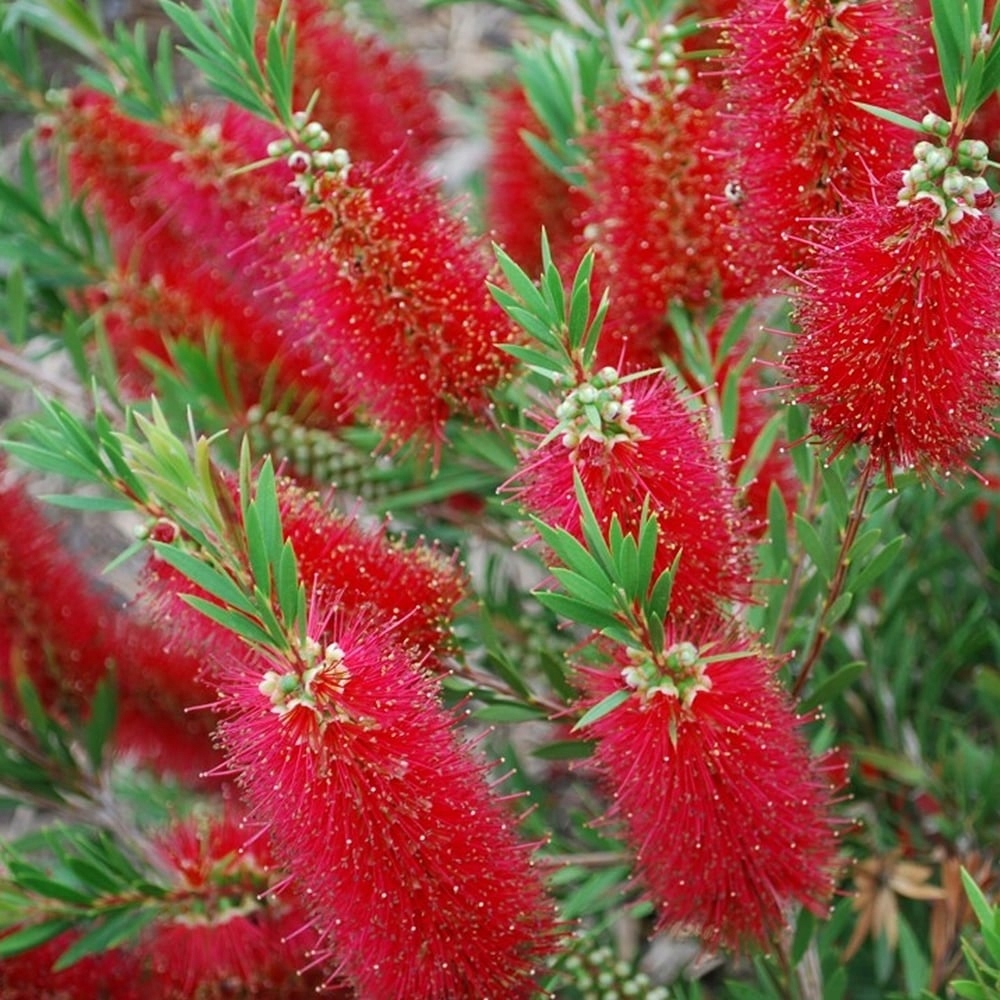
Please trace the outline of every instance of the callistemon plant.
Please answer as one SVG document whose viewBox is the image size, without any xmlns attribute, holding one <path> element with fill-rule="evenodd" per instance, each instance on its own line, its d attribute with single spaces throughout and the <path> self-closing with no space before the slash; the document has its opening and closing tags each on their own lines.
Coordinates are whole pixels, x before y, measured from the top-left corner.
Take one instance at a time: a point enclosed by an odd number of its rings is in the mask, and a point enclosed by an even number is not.
<svg viewBox="0 0 1000 1000">
<path fill-rule="evenodd" d="M 107 27 L 79 0 L 5 4 L 0 19 L 0 96 L 24 132 L 0 187 L 0 447 L 0 997 L 51 1000 L 210 1000 L 318 995 L 365 1000 L 833 1000 L 887 996 L 998 998 L 998 816 L 1000 461 L 994 421 L 1000 347 L 1000 250 L 991 116 L 1000 90 L 1000 18 L 984 0 L 514 0 L 417 11 L 403 0 L 205 0 L 202 10 L 163 0 L 158 41 L 140 16 Z"/>
</svg>

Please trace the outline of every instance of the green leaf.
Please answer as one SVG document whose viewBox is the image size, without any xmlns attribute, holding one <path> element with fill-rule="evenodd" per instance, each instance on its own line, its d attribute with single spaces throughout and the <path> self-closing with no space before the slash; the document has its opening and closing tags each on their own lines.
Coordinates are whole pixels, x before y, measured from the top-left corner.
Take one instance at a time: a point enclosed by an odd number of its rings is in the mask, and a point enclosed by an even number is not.
<svg viewBox="0 0 1000 1000">
<path fill-rule="evenodd" d="M 592 302 L 590 285 L 594 264 L 594 253 L 592 249 L 586 253 L 577 270 L 571 290 L 568 326 L 570 343 L 575 349 L 582 346 L 586 335 Z"/>
<path fill-rule="evenodd" d="M 966 895 L 982 928 L 990 928 L 997 925 L 997 918 L 999 911 L 994 911 L 978 884 L 963 866 L 960 871 L 961 878 Z M 1000 955 L 994 956 L 1000 961 Z"/>
<path fill-rule="evenodd" d="M 39 946 L 49 941 L 75 926 L 76 921 L 64 918 L 58 918 L 24 927 L 0 938 L 0 958 L 7 958 Z"/>
<path fill-rule="evenodd" d="M 560 568 L 553 568 L 551 572 L 565 590 L 567 595 L 575 600 L 591 605 L 598 609 L 606 609 L 614 601 L 605 580 L 601 582 L 605 585 L 595 583 L 590 579 L 580 575 L 571 570 Z"/>
<path fill-rule="evenodd" d="M 253 645 L 270 649 L 274 647 L 274 637 L 267 632 L 258 621 L 238 612 L 219 607 L 217 604 L 192 595 L 184 595 L 184 601 L 210 619 Z"/>
<path fill-rule="evenodd" d="M 246 508 L 244 528 L 251 571 L 255 585 L 263 594 L 270 596 L 272 588 L 272 582 L 268 548 L 256 503 L 252 501 Z"/>
<path fill-rule="evenodd" d="M 204 558 L 181 549 L 174 543 L 153 542 L 152 547 L 157 556 L 205 592 L 215 598 L 224 605 L 254 616 L 257 611 L 256 606 L 228 575 L 208 564 Z"/>
<path fill-rule="evenodd" d="M 92 896 L 71 885 L 41 875 L 19 874 L 16 879 L 18 885 L 25 890 L 47 898 L 56 900 L 76 906 L 89 906 L 92 902 Z"/>
<path fill-rule="evenodd" d="M 90 703 L 90 714 L 82 732 L 83 742 L 89 759 L 95 770 L 101 767 L 105 749 L 117 722 L 118 714 L 118 702 L 116 686 L 112 677 L 104 677 L 98 683 Z"/>
<path fill-rule="evenodd" d="M 565 595 L 542 591 L 534 593 L 538 600 L 546 607 L 567 619 L 597 630 L 604 630 L 613 626 L 617 623 L 613 614 L 608 611 Z"/>
<path fill-rule="evenodd" d="M 503 723 L 514 723 L 547 718 L 547 711 L 538 707 L 526 704 L 499 699 L 483 707 L 478 709 L 473 712 L 474 717 L 483 721 Z"/>
<path fill-rule="evenodd" d="M 106 512 L 133 511 L 135 506 L 130 500 L 114 497 L 99 497 L 74 494 L 40 494 L 39 499 L 61 508 L 82 511 Z"/>
<path fill-rule="evenodd" d="M 932 19 L 931 28 L 935 42 L 942 81 L 950 107 L 955 108 L 962 77 L 962 72 L 968 51 L 969 44 L 963 37 L 963 21 L 960 4 L 952 0 L 931 0 Z"/>
<path fill-rule="evenodd" d="M 990 991 L 985 987 L 970 980 L 953 980 L 948 984 L 949 989 L 964 1000 L 996 1000 L 996 994 Z"/>
<path fill-rule="evenodd" d="M 847 521 L 850 511 L 850 501 L 843 478 L 842 463 L 835 461 L 829 464 L 820 464 L 820 473 L 823 480 L 824 494 L 830 505 L 836 521 L 841 525 Z"/>
<path fill-rule="evenodd" d="M 78 857 L 66 856 L 62 860 L 67 869 L 84 885 L 92 890 L 93 895 L 111 895 L 120 891 L 123 887 L 120 880 L 108 874 L 104 867 L 86 859 Z"/>
<path fill-rule="evenodd" d="M 521 304 L 533 315 L 544 321 L 551 317 L 547 304 L 531 279 L 499 245 L 493 243 L 493 249 L 503 273 Z"/>
<path fill-rule="evenodd" d="M 562 374 L 563 367 L 559 362 L 554 360 L 548 355 L 534 349 L 515 344 L 499 344 L 500 349 L 516 358 L 532 370 L 544 375 Z"/>
<path fill-rule="evenodd" d="M 797 919 L 790 952 L 791 961 L 793 966 L 797 966 L 801 961 L 807 951 L 817 927 L 816 917 L 809 911 L 805 909 L 800 909 Z"/>
<path fill-rule="evenodd" d="M 147 926 L 157 919 L 159 912 L 156 908 L 130 906 L 104 918 L 83 932 L 53 965 L 53 971 L 58 972 L 68 968 L 85 957 L 114 949 L 137 936 Z"/>
<path fill-rule="evenodd" d="M 299 579 L 296 555 L 290 540 L 285 542 L 280 557 L 276 579 L 277 598 L 283 619 L 289 626 L 297 622 L 305 613 L 305 597 L 303 588 Z"/>
<path fill-rule="evenodd" d="M 798 514 L 794 514 L 794 518 L 796 534 L 806 552 L 825 582 L 829 582 L 832 576 L 836 559 L 836 553 L 826 547 L 813 525 Z"/>
<path fill-rule="evenodd" d="M 594 741 L 580 740 L 561 740 L 537 748 L 532 751 L 532 756 L 545 760 L 569 760 L 586 759 L 592 755 L 595 745 Z"/>
<path fill-rule="evenodd" d="M 906 540 L 905 535 L 899 535 L 892 539 L 866 563 L 862 563 L 860 567 L 852 566 L 848 581 L 850 587 L 856 594 L 863 594 L 892 566 L 897 562 L 900 551 Z"/>
<path fill-rule="evenodd" d="M 815 688 L 812 694 L 802 700 L 798 705 L 798 709 L 801 714 L 807 714 L 823 705 L 830 703 L 859 679 L 866 669 L 866 664 L 860 660 L 847 664 L 838 669 Z"/>
<path fill-rule="evenodd" d="M 908 130 L 926 134 L 921 122 L 916 121 L 896 112 L 858 101 L 852 101 L 856 106 L 877 117 Z M 952 2 L 952 0 L 945 0 L 945 2 Z"/>
<path fill-rule="evenodd" d="M 923 768 L 901 755 L 873 747 L 856 747 L 853 751 L 854 755 L 861 761 L 867 763 L 891 776 L 905 785 L 917 787 L 925 783 L 927 776 Z"/>
<path fill-rule="evenodd" d="M 620 886 L 629 874 L 629 868 L 625 866 L 613 866 L 588 875 L 584 882 L 565 899 L 560 908 L 562 920 L 570 921 L 593 912 L 599 912 L 618 902 L 620 895 Z"/>
<path fill-rule="evenodd" d="M 270 566 L 278 566 L 284 540 L 280 516 L 274 468 L 270 458 L 265 458 L 257 477 L 254 499 Z"/>
<path fill-rule="evenodd" d="M 626 702 L 635 693 L 624 687 L 613 692 L 586 711 L 573 727 L 574 732 L 587 727 L 609 714 Z"/>
<path fill-rule="evenodd" d="M 551 527 L 533 516 L 532 520 L 542 540 L 552 551 L 559 561 L 578 574 L 593 582 L 609 580 L 601 566 L 581 543 L 564 529 Z"/>
</svg>

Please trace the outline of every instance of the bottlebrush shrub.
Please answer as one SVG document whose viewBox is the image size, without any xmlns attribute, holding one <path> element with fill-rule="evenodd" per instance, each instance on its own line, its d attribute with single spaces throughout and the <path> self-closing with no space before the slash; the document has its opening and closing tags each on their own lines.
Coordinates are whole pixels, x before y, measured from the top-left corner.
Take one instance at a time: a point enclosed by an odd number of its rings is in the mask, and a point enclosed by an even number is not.
<svg viewBox="0 0 1000 1000">
<path fill-rule="evenodd" d="M 153 847 L 177 885 L 173 892 L 177 907 L 175 919 L 166 916 L 146 929 L 136 949 L 136 967 L 142 981 L 143 996 L 173 1000 L 190 997 L 221 997 L 238 990 L 249 996 L 268 996 L 287 999 L 314 995 L 324 976 L 317 970 L 300 975 L 301 956 L 310 932 L 302 930 L 307 916 L 269 890 L 277 870 L 268 841 L 250 826 L 242 825 L 230 812 L 219 815 L 194 816 L 178 822 L 161 833 Z M 347 986 L 329 991 L 331 996 L 349 997 Z"/>
<path fill-rule="evenodd" d="M 486 188 L 485 215 L 495 240 L 529 273 L 538 272 L 542 263 L 539 245 L 539 231 L 546 230 L 555 259 L 571 261 L 581 238 L 578 231 L 582 225 L 586 199 L 583 193 L 545 165 L 527 143 L 526 135 L 542 141 L 546 131 L 531 106 L 524 88 L 515 84 L 493 94 L 490 109 L 490 156 L 485 166 Z"/>
<path fill-rule="evenodd" d="M 670 341 L 665 319 L 668 305 L 674 298 L 696 307 L 730 293 L 732 282 L 727 274 L 733 254 L 727 228 L 730 207 L 722 193 L 726 185 L 725 165 L 717 153 L 722 146 L 719 92 L 698 80 L 683 89 L 661 81 L 651 83 L 645 93 L 625 95 L 605 110 L 597 133 L 593 136 L 590 184 L 592 203 L 585 212 L 586 236 L 597 247 L 598 285 L 608 284 L 616 301 L 602 342 L 601 357 L 610 365 L 624 363 L 632 370 L 653 366 Z"/>
<path fill-rule="evenodd" d="M 473 243 L 459 219 L 449 213 L 435 185 L 403 165 L 374 168 L 364 163 L 351 163 L 346 151 L 322 150 L 316 154 L 289 157 L 293 168 L 300 171 L 301 199 L 280 206 L 269 220 L 261 251 L 280 275 L 284 296 L 295 303 L 294 323 L 285 334 L 304 343 L 348 398 L 397 445 L 415 437 L 439 449 L 446 421 L 454 412 L 482 416 L 488 405 L 488 393 L 507 377 L 509 364 L 497 341 L 514 336 L 509 323 L 484 289 L 491 268 L 480 248 Z"/>
<path fill-rule="evenodd" d="M 452 620 L 457 606 L 466 596 L 466 584 L 460 567 L 436 548 L 425 544 L 407 545 L 388 536 L 384 527 L 365 528 L 357 519 L 332 508 L 330 493 L 324 500 L 286 480 L 278 480 L 278 495 L 285 534 L 295 549 L 302 578 L 308 582 L 315 599 L 333 607 L 358 611 L 367 609 L 387 623 L 406 623 L 397 639 L 407 645 L 424 670 L 444 671 L 446 654 L 453 647 Z M 139 581 L 140 601 L 172 642 L 196 655 L 209 656 L 223 649 L 238 649 L 230 632 L 193 611 L 179 596 L 191 588 L 183 574 L 162 559 L 150 558 Z M 228 489 L 233 507 L 239 503 L 238 485 L 231 479 Z"/>
<path fill-rule="evenodd" d="M 444 128 L 428 84 L 428 79 L 417 61 L 383 43 L 376 35 L 350 29 L 348 15 L 319 0 L 294 0 L 283 5 L 269 0 L 260 6 L 258 46 L 261 52 L 266 44 L 265 29 L 284 7 L 284 17 L 295 27 L 297 48 L 292 99 L 295 108 L 311 107 L 313 117 L 330 130 L 333 146 L 349 149 L 356 160 L 377 164 L 394 159 L 417 165 L 432 153 L 443 137 Z"/>
<path fill-rule="evenodd" d="M 10 460 L 0 492 L 0 994 L 57 1000 L 334 996 L 364 1000 L 583 1000 L 623 995 L 731 1000 L 970 992 L 949 977 L 982 974 L 956 868 L 964 860 L 984 899 L 994 892 L 1000 794 L 993 743 L 998 722 L 996 521 L 981 514 L 1000 469 L 993 419 L 999 325 L 994 167 L 976 130 L 1000 88 L 1000 18 L 977 0 L 931 0 L 931 20 L 905 0 L 645 0 L 501 3 L 515 46 L 502 72 L 456 80 L 451 61 L 427 73 L 407 50 L 409 19 L 392 47 L 354 5 L 207 0 L 201 12 L 164 0 L 171 32 L 152 48 L 142 28 L 105 30 L 78 0 L 41 0 L 0 14 L 0 99 L 36 123 L 0 192 L 0 364 L 7 379 L 37 391 L 0 430 Z M 29 497 L 38 491 L 128 534 L 109 554 L 85 527 L 71 550 Z M 48 78 L 49 47 L 69 44 L 86 64 L 78 77 L 59 50 L 59 91 Z M 441 177 L 453 154 L 474 146 L 480 172 Z M 451 23 L 450 53 L 471 21 L 447 6 L 423 24 Z M 89 568 L 113 558 L 120 594 Z M 14 484 L 15 459 L 46 478 Z M 682 971 L 660 951 L 693 956 Z M 178 86 L 180 57 L 197 71 Z"/>
</svg>

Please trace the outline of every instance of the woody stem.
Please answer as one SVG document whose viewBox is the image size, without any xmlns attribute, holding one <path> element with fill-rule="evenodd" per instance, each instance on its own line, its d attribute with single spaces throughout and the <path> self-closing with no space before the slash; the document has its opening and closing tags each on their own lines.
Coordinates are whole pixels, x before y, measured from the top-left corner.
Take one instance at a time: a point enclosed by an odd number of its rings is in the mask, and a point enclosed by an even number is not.
<svg viewBox="0 0 1000 1000">
<path fill-rule="evenodd" d="M 842 593 L 850 565 L 849 555 L 864 519 L 864 509 L 872 490 L 875 464 L 870 456 L 862 470 L 854 503 L 845 526 L 835 572 L 829 586 L 815 631 L 792 690 L 793 699 L 799 697 L 830 633 L 827 621 L 831 609 Z"/>
</svg>

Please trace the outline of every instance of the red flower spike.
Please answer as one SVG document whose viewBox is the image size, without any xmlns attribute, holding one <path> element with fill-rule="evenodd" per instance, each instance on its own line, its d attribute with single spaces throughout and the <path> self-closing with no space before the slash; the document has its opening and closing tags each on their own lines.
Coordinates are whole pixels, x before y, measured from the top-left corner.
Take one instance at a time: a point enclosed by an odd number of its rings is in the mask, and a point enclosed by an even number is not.
<svg viewBox="0 0 1000 1000">
<path fill-rule="evenodd" d="M 206 713 L 192 710 L 216 699 L 216 691 L 206 682 L 203 658 L 189 649 L 182 649 L 174 642 L 171 629 L 145 619 L 135 606 L 119 611 L 107 639 L 113 653 L 119 702 L 115 746 L 136 756 L 145 765 L 157 771 L 192 779 L 217 766 L 220 759 L 211 739 L 215 721 Z"/>
<path fill-rule="evenodd" d="M 390 48 L 374 34 L 362 35 L 348 26 L 334 3 L 323 0 L 267 0 L 258 9 L 258 25 L 267 26 L 283 6 L 286 22 L 296 27 L 294 74 L 292 101 L 296 111 L 311 107 L 311 116 L 324 125 L 332 135 L 333 145 L 347 149 L 354 160 L 381 163 L 395 157 L 418 167 L 445 135 L 443 125 L 434 102 L 432 88 L 418 62 Z"/>
<path fill-rule="evenodd" d="M 516 841 L 513 821 L 490 791 L 485 769 L 456 738 L 453 717 L 438 706 L 435 683 L 420 672 L 395 633 L 365 615 L 340 617 L 325 628 L 315 614 L 301 664 L 234 660 L 221 667 L 219 685 L 231 710 L 218 731 L 256 821 L 266 824 L 278 858 L 312 913 L 313 925 L 360 996 L 376 1000 L 501 996 L 510 1000 L 535 996 L 534 968 L 555 947 L 553 910 L 529 861 L 530 847 Z"/>
<path fill-rule="evenodd" d="M 572 391 L 553 417 L 542 418 L 549 435 L 524 460 L 509 489 L 517 500 L 543 520 L 582 539 L 579 508 L 574 487 L 574 473 L 578 473 L 599 524 L 606 533 L 615 514 L 625 533 L 637 533 L 644 496 L 649 496 L 650 511 L 658 521 L 659 537 L 654 573 L 662 573 L 681 552 L 672 592 L 671 615 L 678 620 L 714 615 L 722 604 L 744 601 L 749 595 L 752 562 L 750 536 L 726 469 L 707 438 L 703 423 L 690 412 L 673 385 L 659 372 L 619 383 L 614 369 L 606 369 Z M 582 434 L 573 419 L 574 404 L 589 387 L 608 395 L 593 405 L 608 408 L 601 433 L 588 428 L 584 419 Z"/>
<path fill-rule="evenodd" d="M 314 995 L 330 973 L 315 968 L 303 975 L 298 971 L 308 964 L 317 937 L 309 931 L 296 933 L 308 919 L 305 913 L 267 890 L 275 880 L 275 866 L 266 838 L 252 836 L 230 816 L 185 820 L 161 834 L 157 846 L 167 870 L 175 872 L 178 883 L 172 894 L 181 907 L 177 920 L 165 916 L 147 929 L 133 950 L 150 980 L 143 995 L 151 1000 L 181 1000 L 232 996 L 237 989 L 240 996 L 264 996 L 278 1000 L 303 1000 Z M 325 995 L 346 999 L 353 994 L 333 986 Z"/>
<path fill-rule="evenodd" d="M 17 671 L 23 671 L 37 689 L 44 706 L 59 717 L 82 718 L 100 680 L 113 676 L 118 696 L 118 722 L 112 738 L 115 750 L 130 753 L 159 771 L 192 776 L 217 763 L 208 722 L 186 713 L 188 707 L 203 703 L 212 693 L 198 681 L 201 661 L 165 650 L 166 634 L 120 608 L 112 591 L 102 589 L 81 567 L 78 557 L 63 546 L 58 531 L 19 484 L 10 482 L 0 489 L 0 706 L 7 717 L 16 717 L 19 711 L 13 687 Z"/>
<path fill-rule="evenodd" d="M 13 684 L 17 673 L 22 671 L 36 687 L 43 703 L 58 713 L 80 714 L 82 703 L 108 671 L 111 651 L 105 637 L 115 618 L 109 594 L 100 592 L 80 565 L 79 558 L 64 547 L 57 526 L 47 519 L 25 489 L 0 465 L 4 482 L 0 483 L 0 686 L 3 713 L 9 717 L 18 713 Z"/>
<path fill-rule="evenodd" d="M 972 452 L 992 428 L 991 412 L 997 379 L 1000 279 L 1000 238 L 990 216 L 966 214 L 951 226 L 942 226 L 939 205 L 929 197 L 897 205 L 894 193 L 882 188 L 875 201 L 854 205 L 846 216 L 829 224 L 813 266 L 802 274 L 795 317 L 801 330 L 783 365 L 795 392 L 812 410 L 812 430 L 835 455 L 854 443 L 866 445 L 891 480 L 894 466 L 914 467 L 923 473 L 965 467 Z"/>
<path fill-rule="evenodd" d="M 274 398 L 289 396 L 302 406 L 301 420 L 334 429 L 350 418 L 343 393 L 302 346 L 286 339 L 280 297 L 260 295 L 260 288 L 278 279 L 263 268 L 255 241 L 272 208 L 287 198 L 288 168 L 280 163 L 246 172 L 238 169 L 263 158 L 275 132 L 235 107 L 187 113 L 167 126 L 129 120 L 106 96 L 81 89 L 75 92 L 62 118 L 59 133 L 67 145 L 71 183 L 107 221 L 119 271 L 85 297 L 88 307 L 106 316 L 110 342 L 136 393 L 149 390 L 138 356 L 143 352 L 165 358 L 164 340 L 173 339 L 201 340 L 209 329 L 216 328 L 235 361 L 246 407 L 260 402 L 261 385 L 273 384 Z"/>
<path fill-rule="evenodd" d="M 541 272 L 541 230 L 545 229 L 554 261 L 575 269 L 577 261 L 573 260 L 581 240 L 581 214 L 586 204 L 585 194 L 573 187 L 542 163 L 525 141 L 523 132 L 542 138 L 545 133 L 521 86 L 512 86 L 494 94 L 489 121 L 490 153 L 486 166 L 486 219 L 497 243 L 530 275 Z"/>
<path fill-rule="evenodd" d="M 783 269 L 793 269 L 810 256 L 808 242 L 814 220 L 837 214 L 844 204 L 867 193 L 871 172 L 906 157 L 912 140 L 909 132 L 858 107 L 857 101 L 920 118 L 924 110 L 927 87 L 917 67 L 916 44 L 904 4 L 891 0 L 846 3 L 830 0 L 743 0 L 728 25 L 728 52 L 722 67 L 728 82 L 727 99 L 732 116 L 730 145 L 734 147 L 729 190 L 737 211 L 733 245 L 741 250 L 737 263 L 753 292 Z"/>
<path fill-rule="evenodd" d="M 6 1000 L 152 1000 L 145 983 L 141 982 L 137 962 L 129 951 L 117 949 L 89 955 L 62 971 L 53 971 L 53 966 L 62 954 L 79 939 L 80 933 L 68 931 L 43 944 L 0 961 L 0 995 Z"/>
<path fill-rule="evenodd" d="M 436 669 L 451 641 L 451 621 L 457 607 L 467 594 L 465 574 L 455 560 L 444 555 L 437 547 L 421 543 L 408 547 L 387 537 L 383 529 L 363 530 L 355 520 L 325 507 L 319 497 L 284 483 L 281 488 L 281 515 L 285 534 L 296 552 L 301 580 L 306 581 L 315 599 L 326 605 L 338 604 L 348 609 L 374 608 L 381 620 L 401 623 L 397 641 L 404 641 L 426 668 Z"/>
<path fill-rule="evenodd" d="M 609 817 L 620 820 L 635 851 L 638 878 L 659 910 L 658 928 L 697 935 L 707 948 L 769 946 L 784 928 L 795 903 L 823 916 L 834 888 L 837 866 L 837 825 L 831 814 L 832 786 L 841 783 L 840 773 L 825 761 L 812 761 L 798 718 L 774 678 L 777 662 L 728 630 L 715 627 L 694 634 L 693 642 L 675 628 L 668 628 L 662 659 L 667 671 L 641 656 L 619 653 L 606 669 L 582 671 L 587 691 L 581 710 L 621 690 L 630 694 L 627 701 L 586 728 L 597 741 L 594 761 L 614 799 Z M 733 657 L 711 662 L 714 656 Z"/>
<path fill-rule="evenodd" d="M 600 356 L 605 362 L 633 370 L 659 365 L 659 354 L 670 335 L 666 320 L 669 303 L 676 298 L 693 307 L 706 304 L 715 296 L 727 297 L 736 289 L 727 271 L 733 253 L 728 230 L 730 207 L 723 195 L 726 183 L 725 161 L 718 155 L 721 95 L 699 83 L 675 92 L 654 84 L 646 96 L 627 96 L 603 111 L 600 129 L 588 144 L 593 159 L 588 179 L 594 203 L 585 215 L 587 238 L 594 243 L 597 255 L 596 288 L 610 287 L 612 305 L 602 333 Z"/>
<path fill-rule="evenodd" d="M 302 203 L 291 204 L 272 218 L 265 250 L 282 279 L 284 300 L 296 310 L 285 332 L 293 343 L 306 345 L 331 380 L 396 443 L 414 439 L 437 446 L 443 438 L 445 421 L 455 412 L 479 417 L 487 410 L 490 390 L 506 378 L 513 364 L 497 344 L 514 339 L 513 327 L 485 289 L 490 266 L 482 247 L 471 238 L 460 221 L 449 215 L 435 185 L 405 168 L 387 165 L 377 170 L 358 164 L 342 164 L 339 170 L 305 178 L 311 186 Z"/>
</svg>

